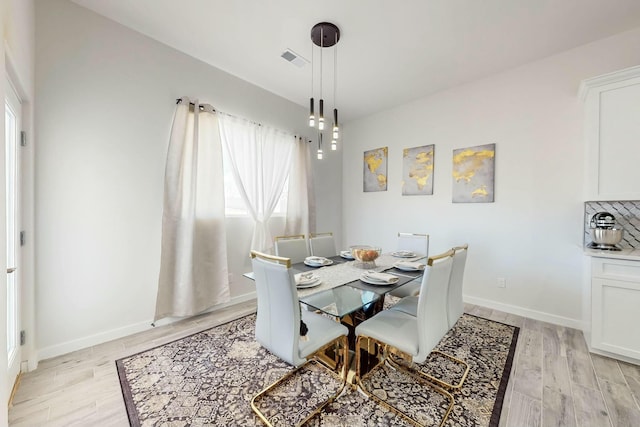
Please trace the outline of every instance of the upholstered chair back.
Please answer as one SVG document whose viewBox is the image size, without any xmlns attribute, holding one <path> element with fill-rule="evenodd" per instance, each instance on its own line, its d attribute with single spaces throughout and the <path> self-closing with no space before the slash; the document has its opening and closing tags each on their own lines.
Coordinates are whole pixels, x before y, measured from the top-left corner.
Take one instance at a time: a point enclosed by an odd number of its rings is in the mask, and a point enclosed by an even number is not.
<svg viewBox="0 0 640 427">
<path fill-rule="evenodd" d="M 311 255 L 315 256 L 328 257 L 332 257 L 337 255 L 337 252 L 334 237 L 332 233 L 324 233 L 320 234 L 311 234 L 309 238 L 309 243 Z"/>
<path fill-rule="evenodd" d="M 422 363 L 449 330 L 447 315 L 447 291 L 453 263 L 453 250 L 429 261 L 424 274 L 418 299 L 417 315 L 418 343 L 418 353 L 413 358 L 414 362 Z"/>
<path fill-rule="evenodd" d="M 457 321 L 462 315 L 464 311 L 463 294 L 463 284 L 464 274 L 467 256 L 468 245 L 466 244 L 460 247 L 452 248 L 455 252 L 453 259 L 453 263 L 449 286 L 448 295 L 447 311 L 448 323 L 449 328 L 452 328 Z"/>
<path fill-rule="evenodd" d="M 398 250 L 402 250 L 411 251 L 417 254 L 420 254 L 425 256 L 429 256 L 429 235 L 425 234 L 406 233 L 398 233 L 397 248 Z"/>
<path fill-rule="evenodd" d="M 268 257 L 263 254 L 252 253 L 252 263 L 257 295 L 257 315 L 255 331 L 256 340 L 276 356 L 296 367 L 302 364 L 307 360 L 299 356 L 300 322 L 300 307 L 294 277 L 290 267 L 290 260 L 285 258 Z"/>
<path fill-rule="evenodd" d="M 303 262 L 305 258 L 309 256 L 309 249 L 307 241 L 304 235 L 297 235 L 293 236 L 280 236 L 275 238 L 275 252 L 277 256 L 291 259 L 291 263 L 296 263 Z"/>
</svg>

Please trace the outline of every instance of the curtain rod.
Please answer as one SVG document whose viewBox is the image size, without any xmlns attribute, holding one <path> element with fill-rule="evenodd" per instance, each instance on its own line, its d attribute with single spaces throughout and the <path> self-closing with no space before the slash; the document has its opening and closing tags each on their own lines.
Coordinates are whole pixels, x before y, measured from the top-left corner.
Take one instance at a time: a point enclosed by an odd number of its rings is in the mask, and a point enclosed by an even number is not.
<svg viewBox="0 0 640 427">
<path fill-rule="evenodd" d="M 182 102 L 182 98 L 178 98 L 176 101 L 176 104 L 180 104 Z M 200 104 L 199 107 L 200 110 L 204 110 L 204 105 Z M 189 102 L 189 105 L 195 107 L 195 103 L 193 102 Z M 216 112 L 218 111 L 212 106 L 211 106 L 213 111 Z"/>
<path fill-rule="evenodd" d="M 263 126 L 262 124 L 245 118 L 235 116 L 231 114 L 226 113 L 222 113 L 234 118 L 239 119 L 246 120 L 250 122 L 259 126 Z M 311 140 L 306 140 L 306 138 L 301 138 L 303 137 L 293 134 L 291 135 L 293 135 L 295 139 L 305 140 L 306 143 L 310 143 L 313 141 Z M 176 100 L 176 104 L 180 104 L 182 102 L 183 98 L 177 98 Z M 211 106 L 211 110 L 212 109 L 214 113 L 221 113 L 214 108 L 216 107 Z M 204 110 L 204 106 L 199 104 L 199 108 L 201 111 Z M 195 103 L 193 102 L 189 102 L 189 105 L 194 107 L 195 109 Z"/>
<path fill-rule="evenodd" d="M 227 113 L 223 113 L 219 111 L 216 110 L 215 107 L 211 106 L 212 111 L 216 113 L 221 113 L 234 118 L 242 120 L 245 120 L 251 123 L 259 126 L 263 126 L 262 124 L 242 117 L 235 116 L 231 114 Z M 183 98 L 179 98 L 176 100 L 176 104 L 180 104 L 182 102 Z M 204 110 L 203 104 L 199 104 L 199 108 L 201 111 Z M 193 102 L 189 102 L 189 105 L 195 108 L 195 103 Z M 205 104 L 208 105 L 210 104 Z"/>
</svg>

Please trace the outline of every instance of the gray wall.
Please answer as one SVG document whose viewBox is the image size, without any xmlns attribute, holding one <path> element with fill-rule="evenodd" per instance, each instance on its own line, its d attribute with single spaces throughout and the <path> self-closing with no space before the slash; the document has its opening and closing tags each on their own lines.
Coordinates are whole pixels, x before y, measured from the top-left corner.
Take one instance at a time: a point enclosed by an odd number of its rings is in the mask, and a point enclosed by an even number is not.
<svg viewBox="0 0 640 427">
<path fill-rule="evenodd" d="M 431 249 L 433 254 L 463 243 L 470 243 L 464 287 L 466 299 L 481 305 L 573 327 L 581 327 L 584 278 L 583 231 L 584 173 L 583 106 L 577 96 L 580 80 L 640 64 L 640 29 L 636 29 L 470 83 L 348 124 L 345 133 L 350 142 L 344 153 L 344 226 L 346 240 L 355 243 L 380 245 L 385 249 L 394 248 L 397 231 L 424 232 L 431 234 Z M 494 203 L 452 203 L 452 153 L 454 149 L 496 143 Z M 402 149 L 435 143 L 434 194 L 430 196 L 401 196 Z M 363 151 L 384 146 L 389 146 L 388 192 L 362 192 Z M 497 287 L 498 278 L 506 278 L 506 288 Z"/>
<path fill-rule="evenodd" d="M 37 291 L 36 306 L 39 356 L 45 358 L 148 328 L 154 313 L 158 275 L 164 165 L 170 127 L 177 97 L 186 96 L 210 103 L 223 111 L 299 134 L 306 132 L 306 112 L 304 108 L 181 53 L 65 0 L 41 0 L 36 2 L 36 125 L 38 132 L 36 159 Z M 340 154 L 332 153 L 320 166 L 314 160 L 319 210 L 318 228 L 340 232 L 341 217 Z M 229 223 L 229 255 L 232 277 L 232 298 L 236 301 L 253 297 L 253 287 L 241 274 L 251 269 L 247 254 L 252 233 L 247 220 L 237 219 Z M 332 206 L 330 215 L 326 214 L 326 206 Z M 326 186 L 331 187 L 331 193 L 321 190 Z"/>
</svg>

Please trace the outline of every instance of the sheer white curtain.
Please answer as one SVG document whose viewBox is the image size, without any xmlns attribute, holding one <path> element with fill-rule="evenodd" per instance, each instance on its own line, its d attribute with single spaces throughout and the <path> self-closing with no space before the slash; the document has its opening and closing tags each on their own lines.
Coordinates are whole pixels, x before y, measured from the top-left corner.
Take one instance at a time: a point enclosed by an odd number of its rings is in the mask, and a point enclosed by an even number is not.
<svg viewBox="0 0 640 427">
<path fill-rule="evenodd" d="M 227 264 L 222 154 L 217 116 L 210 105 L 199 105 L 197 101 L 190 102 L 189 98 L 183 98 L 176 107 L 169 144 L 165 174 L 161 261 L 155 320 L 170 316 L 189 316 L 203 311 L 217 304 L 229 301 L 230 297 Z"/>
<path fill-rule="evenodd" d="M 315 226 L 315 196 L 313 188 L 313 184 L 309 146 L 304 140 L 300 139 L 296 142 L 290 170 L 285 228 L 284 235 L 293 235 L 302 234 L 307 235 L 316 231 Z"/>
<path fill-rule="evenodd" d="M 273 245 L 272 238 L 268 226 L 268 221 L 277 205 L 289 172 L 294 148 L 296 141 L 293 135 L 276 129 L 254 123 L 245 119 L 219 113 L 220 132 L 223 145 L 227 152 L 236 185 L 255 224 L 251 248 L 261 251 L 269 251 Z"/>
</svg>

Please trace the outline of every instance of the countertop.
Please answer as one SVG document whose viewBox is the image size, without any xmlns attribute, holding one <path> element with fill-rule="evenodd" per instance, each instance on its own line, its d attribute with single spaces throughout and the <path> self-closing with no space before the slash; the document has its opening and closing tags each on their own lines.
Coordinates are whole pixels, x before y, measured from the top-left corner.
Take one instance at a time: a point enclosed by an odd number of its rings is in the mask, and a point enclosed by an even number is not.
<svg viewBox="0 0 640 427">
<path fill-rule="evenodd" d="M 584 254 L 590 256 L 594 257 L 607 258 L 620 259 L 629 260 L 640 261 L 640 249 L 623 249 L 620 251 L 606 251 L 584 248 Z"/>
</svg>

